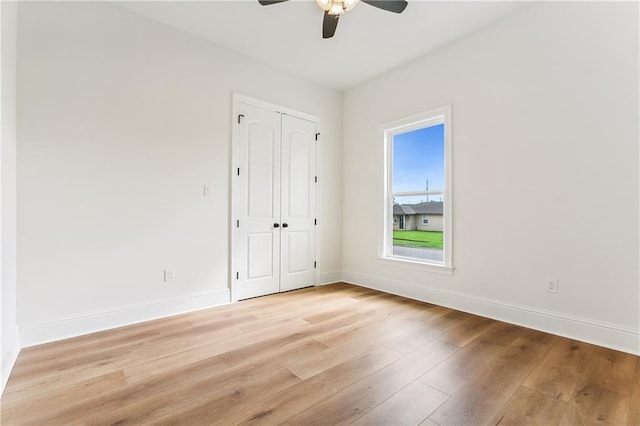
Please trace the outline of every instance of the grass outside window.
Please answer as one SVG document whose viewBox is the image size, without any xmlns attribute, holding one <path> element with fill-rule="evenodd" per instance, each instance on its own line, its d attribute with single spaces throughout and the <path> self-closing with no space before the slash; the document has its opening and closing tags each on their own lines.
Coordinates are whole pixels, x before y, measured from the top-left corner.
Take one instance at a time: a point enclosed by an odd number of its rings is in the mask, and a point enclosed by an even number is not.
<svg viewBox="0 0 640 426">
<path fill-rule="evenodd" d="M 443 247 L 443 232 L 431 231 L 409 231 L 393 230 L 393 245 L 396 246 L 419 247 L 442 249 Z"/>
</svg>

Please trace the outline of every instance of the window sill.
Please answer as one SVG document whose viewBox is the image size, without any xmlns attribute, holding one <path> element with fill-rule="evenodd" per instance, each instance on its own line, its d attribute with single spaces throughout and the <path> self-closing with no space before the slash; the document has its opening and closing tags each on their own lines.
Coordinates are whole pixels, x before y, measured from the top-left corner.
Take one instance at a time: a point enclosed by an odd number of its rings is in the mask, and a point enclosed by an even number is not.
<svg viewBox="0 0 640 426">
<path fill-rule="evenodd" d="M 378 261 L 385 264 L 389 264 L 406 267 L 426 272 L 430 272 L 445 275 L 452 276 L 454 269 L 453 267 L 435 263 L 429 263 L 413 260 L 408 258 L 387 256 L 377 258 Z"/>
</svg>

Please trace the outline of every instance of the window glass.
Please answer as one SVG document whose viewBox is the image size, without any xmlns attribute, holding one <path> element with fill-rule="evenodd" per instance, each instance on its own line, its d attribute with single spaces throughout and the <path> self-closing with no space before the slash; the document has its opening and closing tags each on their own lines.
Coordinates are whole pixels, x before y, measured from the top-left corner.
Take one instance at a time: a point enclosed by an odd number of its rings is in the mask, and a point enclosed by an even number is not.
<svg viewBox="0 0 640 426">
<path fill-rule="evenodd" d="M 433 190 L 444 190 L 444 123 L 432 126 L 393 135 L 393 192 L 407 192 Z"/>
<path fill-rule="evenodd" d="M 416 197 L 408 197 L 400 196 L 394 198 L 393 210 L 394 220 L 392 246 L 392 254 L 396 256 L 432 262 L 443 262 L 444 231 L 443 206 L 442 196 L 435 197 L 440 201 L 426 199 L 434 197 L 422 196 L 421 200 L 416 203 Z M 431 223 L 425 224 L 425 217 L 432 218 Z M 428 216 L 423 214 L 425 210 L 429 212 Z"/>
</svg>

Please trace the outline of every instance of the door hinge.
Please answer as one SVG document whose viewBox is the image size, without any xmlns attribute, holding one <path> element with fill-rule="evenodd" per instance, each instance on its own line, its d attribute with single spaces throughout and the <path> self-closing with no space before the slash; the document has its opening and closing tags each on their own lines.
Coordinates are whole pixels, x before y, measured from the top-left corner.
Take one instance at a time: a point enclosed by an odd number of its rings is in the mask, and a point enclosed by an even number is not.
<svg viewBox="0 0 640 426">
<path fill-rule="evenodd" d="M 315 136 L 315 140 L 318 141 L 320 133 L 316 133 Z"/>
<path fill-rule="evenodd" d="M 236 278 L 238 281 L 239 277 L 239 272 L 236 272 Z"/>
<path fill-rule="evenodd" d="M 314 268 L 317 268 L 317 263 L 318 262 L 314 261 Z"/>
<path fill-rule="evenodd" d="M 314 219 L 314 225 L 317 225 L 317 219 Z"/>
<path fill-rule="evenodd" d="M 240 176 L 240 168 L 237 168 L 237 176 Z"/>
<path fill-rule="evenodd" d="M 242 118 L 245 117 L 244 114 L 239 114 L 237 118 L 237 123 L 240 124 Z"/>
<path fill-rule="evenodd" d="M 319 177 L 315 176 L 315 183 L 318 183 L 318 178 Z"/>
<path fill-rule="evenodd" d="M 237 225 L 236 223 L 238 229 L 239 227 L 239 220 L 237 220 Z"/>
</svg>

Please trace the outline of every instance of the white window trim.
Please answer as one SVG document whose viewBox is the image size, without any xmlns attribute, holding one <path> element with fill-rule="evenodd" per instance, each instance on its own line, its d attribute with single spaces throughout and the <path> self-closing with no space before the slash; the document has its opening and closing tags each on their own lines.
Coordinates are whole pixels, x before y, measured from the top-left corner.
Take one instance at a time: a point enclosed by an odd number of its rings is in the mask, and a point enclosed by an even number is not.
<svg viewBox="0 0 640 426">
<path fill-rule="evenodd" d="M 453 220 L 452 203 L 453 196 L 452 187 L 453 174 L 452 169 L 452 140 L 451 105 L 445 106 L 388 123 L 381 126 L 381 137 L 383 141 L 384 163 L 382 202 L 383 210 L 382 221 L 379 225 L 379 242 L 378 259 L 385 263 L 407 266 L 425 271 L 451 275 L 453 271 L 452 245 L 453 235 L 452 224 Z M 393 193 L 396 196 L 435 195 L 444 195 L 443 216 L 444 223 L 443 258 L 443 263 L 418 260 L 414 258 L 408 258 L 392 255 L 393 226 L 389 226 L 393 220 L 393 202 L 390 196 L 393 160 L 391 149 L 391 142 L 394 134 L 403 133 L 441 123 L 445 124 L 444 141 L 445 145 L 444 154 L 444 162 L 445 186 L 442 191 L 418 191 Z"/>
<path fill-rule="evenodd" d="M 428 225 L 429 221 L 428 216 L 427 214 L 422 214 L 422 216 L 421 221 L 422 225 Z M 425 221 L 426 218 L 426 223 Z"/>
</svg>

